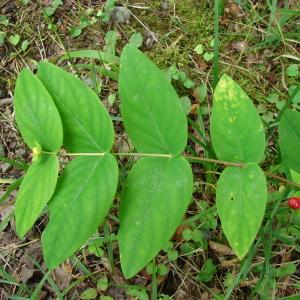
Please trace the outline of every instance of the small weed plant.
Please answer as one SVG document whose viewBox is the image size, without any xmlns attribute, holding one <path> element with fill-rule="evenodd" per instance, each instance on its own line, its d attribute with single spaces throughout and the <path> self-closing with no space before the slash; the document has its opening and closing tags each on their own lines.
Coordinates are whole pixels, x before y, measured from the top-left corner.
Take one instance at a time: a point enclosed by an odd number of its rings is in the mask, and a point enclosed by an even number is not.
<svg viewBox="0 0 300 300">
<path fill-rule="evenodd" d="M 122 186 L 119 214 L 119 231 L 117 237 L 119 245 L 122 271 L 126 278 L 132 277 L 149 264 L 170 239 L 183 218 L 192 198 L 193 188 L 193 175 L 190 162 L 197 161 L 226 165 L 217 182 L 216 195 L 217 211 L 226 237 L 235 254 L 241 260 L 245 257 L 254 241 L 265 216 L 268 195 L 266 177 L 276 175 L 263 171 L 260 165 L 264 161 L 266 146 L 265 129 L 256 108 L 241 87 L 227 75 L 222 76 L 214 92 L 213 105 L 210 121 L 210 139 L 215 157 L 192 157 L 185 154 L 188 132 L 187 118 L 178 96 L 165 74 L 134 46 L 129 44 L 123 49 L 119 71 L 119 92 L 121 100 L 121 114 L 126 131 L 137 153 L 111 153 L 114 142 L 114 128 L 110 116 L 94 92 L 80 80 L 67 72 L 47 62 L 40 62 L 36 76 L 25 68 L 19 75 L 15 90 L 15 111 L 17 124 L 26 143 L 32 149 L 33 161 L 24 178 L 17 196 L 15 213 L 17 234 L 22 239 L 47 207 L 49 212 L 49 221 L 42 234 L 42 249 L 48 269 L 53 269 L 77 251 L 96 231 L 107 215 L 114 199 L 118 184 L 118 165 L 116 156 L 132 156 L 138 158 Z M 287 178 L 282 180 L 294 187 L 289 196 L 298 199 L 300 182 L 300 113 L 285 107 L 282 112 L 279 124 L 279 139 L 282 163 Z M 74 156 L 59 175 L 59 156 Z M 185 231 L 186 238 L 193 237 L 192 232 Z"/>
</svg>

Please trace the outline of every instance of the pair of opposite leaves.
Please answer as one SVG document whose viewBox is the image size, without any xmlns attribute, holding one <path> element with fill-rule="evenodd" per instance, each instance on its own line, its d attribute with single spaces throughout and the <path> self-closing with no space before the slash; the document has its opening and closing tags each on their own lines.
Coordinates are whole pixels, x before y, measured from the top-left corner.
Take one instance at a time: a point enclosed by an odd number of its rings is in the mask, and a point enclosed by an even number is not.
<svg viewBox="0 0 300 300">
<path fill-rule="evenodd" d="M 18 79 L 15 94 L 15 106 L 17 123 L 27 144 L 39 154 L 26 174 L 17 197 L 16 208 L 17 233 L 22 237 L 31 227 L 49 200 L 50 220 L 42 236 L 43 251 L 48 268 L 53 268 L 77 250 L 95 232 L 109 210 L 117 187 L 118 168 L 114 157 L 108 153 L 113 145 L 114 135 L 111 119 L 95 94 L 79 80 L 62 70 L 48 63 L 41 63 L 36 77 L 27 70 L 22 71 Z M 126 277 L 131 277 L 146 265 L 158 252 L 172 235 L 184 214 L 192 195 L 192 172 L 189 164 L 180 154 L 185 148 L 187 137 L 187 123 L 176 92 L 160 70 L 146 56 L 129 44 L 122 52 L 119 83 L 122 115 L 126 130 L 138 152 L 162 154 L 170 157 L 149 157 L 140 159 L 130 173 L 124 185 L 121 198 L 119 240 L 122 270 Z M 227 76 L 223 76 L 216 91 L 211 126 L 212 142 L 218 158 L 249 163 L 245 168 L 227 168 L 220 178 L 217 191 L 217 206 L 225 233 L 232 247 L 240 258 L 244 256 L 254 239 L 262 218 L 265 202 L 265 180 L 256 164 L 261 158 L 264 148 L 263 128 L 254 107 L 240 87 Z M 68 164 L 56 185 L 58 162 L 56 155 L 62 144 L 68 151 L 78 153 L 103 153 L 103 156 L 80 156 Z M 236 231 L 248 227 L 252 228 L 245 231 L 245 237 L 237 236 Z M 251 145 L 254 139 L 257 146 Z M 234 213 L 232 220 L 231 207 Z M 253 210 L 254 201 L 257 205 Z"/>
</svg>

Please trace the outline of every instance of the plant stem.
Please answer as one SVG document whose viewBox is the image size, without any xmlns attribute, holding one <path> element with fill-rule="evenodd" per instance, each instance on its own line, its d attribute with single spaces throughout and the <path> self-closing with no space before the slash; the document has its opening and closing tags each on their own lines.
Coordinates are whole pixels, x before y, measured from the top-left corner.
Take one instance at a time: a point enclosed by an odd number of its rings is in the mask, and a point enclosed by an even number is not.
<svg viewBox="0 0 300 300">
<path fill-rule="evenodd" d="M 61 156 L 98 156 L 100 157 L 105 155 L 107 153 L 103 152 L 97 152 L 93 153 L 60 153 Z"/>
<path fill-rule="evenodd" d="M 238 163 L 237 163 L 225 161 L 214 159 L 200 157 L 196 157 L 192 156 L 184 155 L 185 158 L 192 161 L 200 161 L 210 163 L 218 164 L 228 166 L 240 167 L 244 167 L 245 165 L 246 164 Z"/>
<path fill-rule="evenodd" d="M 210 163 L 228 166 L 234 167 L 238 167 L 242 168 L 245 167 L 245 163 L 238 163 L 225 161 L 221 160 L 213 159 L 202 157 L 198 157 L 186 155 L 183 155 L 186 159 L 192 162 L 197 162 Z M 150 153 L 134 153 L 118 152 L 116 153 L 111 153 L 112 155 L 119 156 L 129 157 L 136 156 L 142 157 L 165 158 L 170 158 L 174 157 L 170 154 Z M 280 176 L 266 171 L 264 172 L 267 177 L 270 177 L 285 183 L 285 184 L 299 188 L 300 188 L 300 184 L 295 183 Z M 98 152 L 94 153 L 60 153 L 61 156 L 97 156 L 101 157 L 105 155 L 106 153 L 101 152 L 97 153 Z M 56 153 L 44 152 L 44 150 L 42 153 L 54 154 Z"/>
<path fill-rule="evenodd" d="M 278 180 L 287 184 L 288 185 L 293 186 L 299 188 L 300 188 L 300 184 L 298 184 L 292 181 L 286 179 L 278 175 L 265 171 L 266 172 L 264 172 L 267 177 L 270 177 Z"/>
<path fill-rule="evenodd" d="M 116 156 L 133 156 L 146 157 L 171 158 L 172 156 L 171 154 L 167 154 L 151 153 L 132 153 L 121 152 L 117 153 L 110 153 Z M 103 152 L 105 153 L 98 152 L 100 153 L 61 153 L 62 156 L 103 156 L 107 153 Z"/>
<path fill-rule="evenodd" d="M 122 152 L 118 153 L 112 153 L 113 155 L 118 156 L 135 156 L 146 157 L 150 157 L 167 158 L 172 158 L 172 155 L 170 154 L 164 154 L 148 153 L 125 153 Z"/>
</svg>

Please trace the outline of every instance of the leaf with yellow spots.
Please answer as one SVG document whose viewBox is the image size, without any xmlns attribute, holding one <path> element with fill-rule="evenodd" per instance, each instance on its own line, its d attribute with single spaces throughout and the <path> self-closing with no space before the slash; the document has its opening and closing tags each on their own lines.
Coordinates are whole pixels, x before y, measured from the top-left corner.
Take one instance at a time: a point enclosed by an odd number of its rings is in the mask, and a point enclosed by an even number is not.
<svg viewBox="0 0 300 300">
<path fill-rule="evenodd" d="M 247 253 L 256 236 L 257 233 L 262 222 L 265 211 L 267 199 L 267 187 L 265 175 L 258 165 L 254 163 L 249 163 L 244 168 L 232 167 L 226 168 L 219 179 L 217 184 L 216 201 L 218 214 L 221 220 L 222 226 L 230 245 L 240 260 L 247 254 Z"/>
<path fill-rule="evenodd" d="M 219 82 L 214 94 L 214 101 L 211 119 L 211 136 L 213 147 L 218 158 L 222 160 L 237 162 L 252 162 L 259 163 L 263 158 L 266 144 L 265 139 L 265 134 L 262 122 L 257 112 L 255 107 L 247 95 L 239 85 L 227 75 L 223 75 Z"/>
</svg>

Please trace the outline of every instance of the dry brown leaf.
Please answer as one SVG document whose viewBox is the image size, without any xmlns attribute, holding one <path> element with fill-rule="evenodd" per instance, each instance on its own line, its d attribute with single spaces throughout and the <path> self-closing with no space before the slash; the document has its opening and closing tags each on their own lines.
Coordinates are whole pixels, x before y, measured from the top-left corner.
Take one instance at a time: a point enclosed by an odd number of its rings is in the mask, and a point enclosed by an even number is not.
<svg viewBox="0 0 300 300">
<path fill-rule="evenodd" d="M 220 254 L 225 255 L 235 255 L 232 249 L 226 245 L 212 241 L 209 241 L 209 245 L 211 249 Z"/>
</svg>

